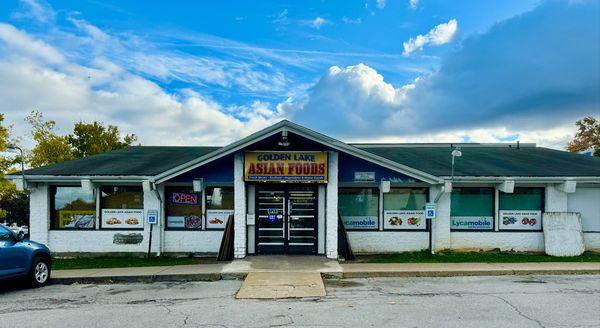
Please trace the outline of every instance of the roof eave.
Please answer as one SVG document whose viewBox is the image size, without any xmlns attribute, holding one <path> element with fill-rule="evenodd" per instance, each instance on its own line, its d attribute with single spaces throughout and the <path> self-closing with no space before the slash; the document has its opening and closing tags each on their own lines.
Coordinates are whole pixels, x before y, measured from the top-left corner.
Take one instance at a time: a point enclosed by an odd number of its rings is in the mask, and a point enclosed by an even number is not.
<svg viewBox="0 0 600 328">
<path fill-rule="evenodd" d="M 522 183 L 561 183 L 567 181 L 574 181 L 582 183 L 600 183 L 600 176 L 546 176 L 542 177 L 524 176 L 453 176 L 455 177 L 447 176 L 441 176 L 440 178 L 445 181 L 449 181 L 465 183 L 478 183 L 487 182 L 491 183 L 500 182 L 511 180 Z"/>
<path fill-rule="evenodd" d="M 189 162 L 156 175 L 155 182 L 160 183 L 207 163 L 240 150 L 260 140 L 268 137 L 285 130 L 295 133 L 310 140 L 324 144 L 334 149 L 345 152 L 395 171 L 402 173 L 423 181 L 434 184 L 442 181 L 438 177 L 404 165 L 395 162 L 347 144 L 335 139 L 286 120 L 282 120 L 276 124 L 254 133 L 229 145 L 216 150 L 206 155 Z"/>
<path fill-rule="evenodd" d="M 140 175 L 25 175 L 25 180 L 28 182 L 75 182 L 88 179 L 97 182 L 140 182 L 146 180 L 153 180 L 154 176 Z M 19 174 L 13 174 L 4 176 L 10 180 L 19 180 L 23 178 L 23 176 Z"/>
</svg>

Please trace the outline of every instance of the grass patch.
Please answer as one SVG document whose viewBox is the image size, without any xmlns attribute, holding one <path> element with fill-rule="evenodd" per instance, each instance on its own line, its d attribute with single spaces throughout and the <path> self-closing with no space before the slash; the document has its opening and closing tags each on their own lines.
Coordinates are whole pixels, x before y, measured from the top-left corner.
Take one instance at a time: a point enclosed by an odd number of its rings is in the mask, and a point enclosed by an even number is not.
<svg viewBox="0 0 600 328">
<path fill-rule="evenodd" d="M 490 263 L 502 263 L 545 262 L 600 262 L 600 253 L 591 253 L 587 252 L 578 257 L 554 257 L 543 254 L 537 253 L 501 252 L 497 251 L 483 252 L 460 252 L 452 251 L 438 252 L 433 255 L 426 251 L 412 252 L 380 255 L 358 256 L 355 262 L 372 263 L 465 263 L 469 262 Z"/>
<path fill-rule="evenodd" d="M 174 257 L 168 257 L 164 256 L 147 258 L 143 257 L 125 256 L 101 256 L 97 257 L 62 258 L 53 258 L 52 266 L 52 270 L 77 269 L 108 268 L 131 267 L 165 266 L 213 263 L 217 260 L 213 258 Z"/>
</svg>

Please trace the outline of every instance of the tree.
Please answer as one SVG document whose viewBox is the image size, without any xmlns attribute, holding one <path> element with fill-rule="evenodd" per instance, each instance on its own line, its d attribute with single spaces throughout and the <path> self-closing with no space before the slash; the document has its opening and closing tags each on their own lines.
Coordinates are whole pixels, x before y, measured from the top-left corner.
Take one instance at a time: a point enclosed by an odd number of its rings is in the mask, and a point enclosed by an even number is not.
<svg viewBox="0 0 600 328">
<path fill-rule="evenodd" d="M 588 116 L 576 122 L 578 130 L 574 138 L 567 146 L 567 150 L 571 152 L 578 152 L 587 150 L 591 149 L 593 151 L 593 155 L 600 157 L 600 123 L 595 117 Z"/>
<path fill-rule="evenodd" d="M 16 190 L 16 186 L 12 182 L 5 179 L 4 175 L 10 171 L 13 164 L 20 162 L 20 156 L 12 159 L 4 157 L 0 157 L 0 218 L 2 221 L 6 220 L 12 223 L 25 224 L 28 217 L 28 198 L 26 194 L 20 191 Z M 9 128 L 3 126 L 4 116 L 0 113 L 0 152 L 6 152 L 9 142 L 10 132 Z"/>
<path fill-rule="evenodd" d="M 138 138 L 133 134 L 127 134 L 121 141 L 120 133 L 118 127 L 113 125 L 109 125 L 105 127 L 100 123 L 96 121 L 92 123 L 85 123 L 80 121 L 74 125 L 73 133 L 67 136 L 67 139 L 72 148 L 73 155 L 77 158 L 93 155 L 130 146 Z"/>
<path fill-rule="evenodd" d="M 32 149 L 31 154 L 28 159 L 28 164 L 32 167 L 38 167 L 46 165 L 70 160 L 75 158 L 72 148 L 68 141 L 68 137 L 58 135 L 55 131 L 55 121 L 49 120 L 44 122 L 43 115 L 37 111 L 32 111 L 25 119 L 32 127 L 31 135 L 36 143 L 35 147 Z"/>
</svg>

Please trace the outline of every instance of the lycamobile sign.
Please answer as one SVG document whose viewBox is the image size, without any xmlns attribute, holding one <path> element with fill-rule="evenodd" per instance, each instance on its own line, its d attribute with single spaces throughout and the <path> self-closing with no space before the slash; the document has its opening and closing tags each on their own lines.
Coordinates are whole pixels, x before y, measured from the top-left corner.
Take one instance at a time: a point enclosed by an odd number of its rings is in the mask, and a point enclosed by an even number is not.
<svg viewBox="0 0 600 328">
<path fill-rule="evenodd" d="M 493 217 L 468 216 L 452 216 L 451 219 L 451 229 L 477 230 L 491 230 L 493 227 Z"/>
<path fill-rule="evenodd" d="M 344 225 L 346 229 L 350 230 L 371 229 L 377 229 L 377 216 L 343 216 Z"/>
</svg>

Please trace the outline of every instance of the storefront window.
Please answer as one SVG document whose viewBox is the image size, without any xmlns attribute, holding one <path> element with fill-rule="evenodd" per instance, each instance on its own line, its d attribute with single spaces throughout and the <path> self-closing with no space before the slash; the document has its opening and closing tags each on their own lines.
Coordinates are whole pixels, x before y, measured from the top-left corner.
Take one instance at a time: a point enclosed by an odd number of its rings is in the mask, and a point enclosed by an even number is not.
<svg viewBox="0 0 600 328">
<path fill-rule="evenodd" d="M 383 228 L 387 230 L 425 230 L 427 227 L 424 208 L 427 201 L 428 188 L 391 188 L 390 192 L 383 194 L 384 218 Z"/>
<path fill-rule="evenodd" d="M 101 227 L 105 229 L 142 229 L 144 224 L 143 201 L 143 192 L 141 186 L 103 186 L 101 189 Z"/>
<path fill-rule="evenodd" d="M 205 189 L 206 195 L 206 216 L 207 220 L 206 225 L 206 229 L 224 229 L 228 219 L 233 217 L 234 213 L 234 192 L 233 187 L 208 187 Z"/>
<path fill-rule="evenodd" d="M 494 188 L 489 187 L 460 187 L 458 188 L 453 188 L 451 195 L 451 229 L 456 230 L 493 230 L 494 212 Z"/>
<path fill-rule="evenodd" d="M 346 230 L 377 230 L 379 226 L 378 223 L 379 193 L 378 188 L 338 188 L 338 205 Z"/>
<path fill-rule="evenodd" d="M 538 231 L 542 229 L 542 217 L 544 193 L 544 188 L 532 188 L 520 187 L 514 189 L 513 193 L 508 193 L 500 192 L 499 197 L 499 230 L 513 230 Z"/>
<path fill-rule="evenodd" d="M 93 191 L 84 191 L 80 186 L 57 186 L 51 188 L 51 226 L 55 229 L 94 229 L 96 218 L 96 203 Z"/>
<path fill-rule="evenodd" d="M 171 229 L 187 229 L 198 230 L 202 229 L 202 203 L 200 193 L 194 192 L 192 187 L 165 187 L 166 219 L 166 228 Z"/>
</svg>

